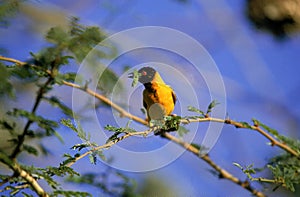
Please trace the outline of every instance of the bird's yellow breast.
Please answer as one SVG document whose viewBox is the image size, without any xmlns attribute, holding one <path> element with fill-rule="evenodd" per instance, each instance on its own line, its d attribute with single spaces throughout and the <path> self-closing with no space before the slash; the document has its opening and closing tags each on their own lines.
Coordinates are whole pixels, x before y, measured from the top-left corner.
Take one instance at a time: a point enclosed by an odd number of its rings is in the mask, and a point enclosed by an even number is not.
<svg viewBox="0 0 300 197">
<path fill-rule="evenodd" d="M 172 89 L 172 88 L 165 84 L 153 82 L 148 86 L 147 86 L 143 92 L 143 98 L 144 106 L 146 109 L 148 114 L 148 118 L 151 118 L 151 114 L 149 114 L 151 111 L 151 107 L 153 110 L 155 106 L 159 104 L 162 108 L 163 112 L 162 112 L 164 116 L 166 115 L 170 115 L 174 109 L 175 101 L 175 95 Z"/>
</svg>

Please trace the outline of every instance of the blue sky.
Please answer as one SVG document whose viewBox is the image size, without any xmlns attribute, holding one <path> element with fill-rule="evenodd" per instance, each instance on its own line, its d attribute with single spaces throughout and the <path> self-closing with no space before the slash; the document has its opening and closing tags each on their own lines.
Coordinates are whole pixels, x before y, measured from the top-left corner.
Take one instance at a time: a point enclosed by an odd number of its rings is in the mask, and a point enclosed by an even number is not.
<svg viewBox="0 0 300 197">
<path fill-rule="evenodd" d="M 160 26 L 172 28 L 180 31 L 192 37 L 204 46 L 215 62 L 223 78 L 226 90 L 226 106 L 229 117 L 236 120 L 250 121 L 252 117 L 258 119 L 270 126 L 291 137 L 299 138 L 299 121 L 300 117 L 299 92 L 299 67 L 300 35 L 294 35 L 282 41 L 277 40 L 269 34 L 254 29 L 244 15 L 244 6 L 243 1 L 234 0 L 208 1 L 188 1 L 188 3 L 180 3 L 171 0 L 157 1 L 99 1 L 93 0 L 72 2 L 54 1 L 37 1 L 31 2 L 32 5 L 63 12 L 68 16 L 78 16 L 84 24 L 101 26 L 110 35 L 134 27 L 149 26 Z M 173 187 L 178 189 L 180 194 L 188 196 L 232 196 L 237 193 L 241 196 L 251 196 L 248 192 L 224 180 L 219 180 L 207 170 L 211 168 L 189 153 L 184 153 L 181 157 L 167 166 L 155 171 L 144 173 L 127 173 L 131 176 L 141 179 L 146 175 L 154 175 L 160 177 Z M 253 131 L 245 130 L 241 131 L 229 126 L 225 126 L 220 137 L 211 152 L 211 156 L 218 164 L 232 172 L 239 177 L 245 178 L 237 168 L 233 166 L 232 162 L 240 161 L 241 164 L 246 165 L 253 163 L 259 167 L 265 163 L 267 159 L 279 152 L 278 148 L 266 146 L 267 140 Z M 42 28 L 34 32 L 31 27 L 38 27 L 37 21 L 16 17 L 8 29 L 0 29 L 1 47 L 7 48 L 7 55 L 25 61 L 29 56 L 29 51 L 37 52 L 46 44 L 39 32 L 43 32 Z M 137 65 L 156 57 L 158 61 L 175 62 L 177 67 L 187 79 L 192 75 L 186 62 L 176 56 L 160 51 L 138 51 L 117 60 L 111 67 L 117 73 L 122 74 L 122 67 L 117 64 Z M 200 106 L 206 107 L 210 100 L 205 83 L 201 78 L 200 87 L 195 87 L 199 96 Z M 91 166 L 87 159 L 76 164 L 75 168 L 81 169 L 86 166 L 96 171 L 101 169 L 102 164 Z M 62 151 L 57 140 L 51 139 L 54 154 L 59 155 Z M 151 139 L 147 146 L 159 146 L 167 143 L 162 139 Z M 175 87 L 177 83 L 168 73 L 162 73 L 166 82 Z M 68 141 L 63 145 L 66 149 L 79 142 L 74 135 L 72 141 Z M 70 135 L 66 131 L 62 131 L 62 135 L 66 138 Z M 135 140 L 123 146 L 135 146 Z M 198 132 L 206 128 L 205 124 L 199 127 Z M 197 134 L 195 140 L 202 139 L 201 134 Z M 184 99 L 179 105 L 188 105 Z M 68 93 L 62 98 L 68 100 Z M 65 89 L 60 89 L 56 91 L 70 91 Z M 52 108 L 45 106 L 45 111 Z M 51 162 L 51 157 L 45 160 Z M 153 55 L 150 59 L 147 54 Z M 19 105 L 25 105 L 20 101 Z M 58 112 L 54 111 L 53 116 Z"/>
</svg>

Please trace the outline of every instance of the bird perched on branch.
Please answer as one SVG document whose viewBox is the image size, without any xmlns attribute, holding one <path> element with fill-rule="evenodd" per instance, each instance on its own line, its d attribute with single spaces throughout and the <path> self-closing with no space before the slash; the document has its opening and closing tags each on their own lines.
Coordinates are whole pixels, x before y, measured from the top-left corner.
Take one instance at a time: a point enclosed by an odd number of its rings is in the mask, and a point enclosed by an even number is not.
<svg viewBox="0 0 300 197">
<path fill-rule="evenodd" d="M 164 82 L 160 75 L 156 70 L 151 67 L 142 67 L 138 72 L 138 81 L 142 83 L 145 88 L 143 92 L 143 105 L 147 112 L 148 121 L 155 120 L 164 120 L 164 116 L 169 116 L 173 112 L 177 98 L 172 88 Z M 133 73 L 129 75 L 130 78 L 134 78 Z"/>
</svg>

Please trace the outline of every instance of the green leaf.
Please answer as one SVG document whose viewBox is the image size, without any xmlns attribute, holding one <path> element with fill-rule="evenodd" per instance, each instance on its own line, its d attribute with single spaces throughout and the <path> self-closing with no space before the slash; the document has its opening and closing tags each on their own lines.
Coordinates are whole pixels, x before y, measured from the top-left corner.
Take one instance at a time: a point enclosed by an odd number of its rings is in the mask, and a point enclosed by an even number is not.
<svg viewBox="0 0 300 197">
<path fill-rule="evenodd" d="M 214 100 L 209 104 L 206 114 L 209 114 L 216 105 L 221 104 L 219 103 L 215 100 Z"/>
<path fill-rule="evenodd" d="M 76 176 L 80 176 L 80 174 L 78 172 L 74 171 L 74 169 L 70 167 L 63 165 L 58 166 L 60 167 L 55 167 L 49 166 L 44 169 L 40 169 L 40 171 L 42 171 L 44 173 L 48 174 L 52 176 L 55 175 L 61 177 L 66 176 L 64 175 Z"/>
<path fill-rule="evenodd" d="M 89 155 L 89 159 L 92 164 L 96 164 L 97 160 L 97 158 L 95 154 L 93 153 Z"/>
<path fill-rule="evenodd" d="M 244 126 L 243 127 L 251 129 L 252 128 L 250 124 L 246 122 L 238 122 L 240 123 Z"/>
<path fill-rule="evenodd" d="M 63 79 L 66 81 L 70 82 L 74 82 L 76 77 L 78 78 L 78 77 L 77 73 L 69 72 L 70 73 L 61 74 L 63 75 Z"/>
<path fill-rule="evenodd" d="M 255 123 L 253 124 L 261 127 L 271 134 L 276 138 L 280 140 L 282 142 L 286 144 L 292 148 L 294 150 L 300 154 L 300 141 L 298 139 L 294 138 L 290 138 L 286 136 L 280 135 L 278 131 L 274 129 L 273 129 L 266 125 L 255 119 L 253 119 L 251 120 Z"/>
<path fill-rule="evenodd" d="M 48 70 L 52 70 L 53 68 L 57 68 L 65 63 L 65 60 L 62 59 L 62 50 L 59 48 L 55 46 L 51 47 L 45 48 L 43 50 L 36 54 L 31 54 L 33 58 L 33 63 L 31 63 L 35 65 L 35 67 L 31 67 L 37 72 L 40 71 L 41 76 L 46 76 L 48 75 L 46 71 Z"/>
<path fill-rule="evenodd" d="M 261 123 L 257 120 L 253 118 L 252 119 L 254 126 L 259 126 L 259 123 Z"/>
<path fill-rule="evenodd" d="M 54 78 L 55 83 L 59 85 L 63 85 L 64 77 L 64 76 L 60 74 L 56 74 Z"/>
<path fill-rule="evenodd" d="M 77 122 L 77 133 L 78 137 L 85 141 L 89 141 L 90 139 L 90 134 L 88 134 L 84 131 L 79 122 Z"/>
<path fill-rule="evenodd" d="M 50 29 L 47 34 L 46 37 L 47 40 L 53 43 L 60 45 L 66 44 L 68 42 L 69 36 L 62 28 L 63 27 L 54 27 Z"/>
<path fill-rule="evenodd" d="M 108 143 L 117 139 L 119 134 L 123 133 L 121 132 L 116 132 L 108 138 L 106 142 L 107 143 Z"/>
<path fill-rule="evenodd" d="M 90 146 L 87 144 L 76 144 L 70 148 L 74 150 L 78 149 L 78 151 L 80 151 L 84 148 L 86 148 Z"/>
<path fill-rule="evenodd" d="M 127 133 L 131 132 L 135 132 L 135 130 L 131 128 L 129 128 L 115 127 L 110 125 L 106 125 L 104 128 L 104 129 L 112 132 Z"/>
<path fill-rule="evenodd" d="M 242 170 L 243 170 L 243 167 L 238 163 L 234 162 L 233 165 L 237 167 Z"/>
<path fill-rule="evenodd" d="M 78 23 L 78 18 L 72 18 L 72 20 L 70 26 L 70 37 L 68 43 L 68 50 L 72 52 L 75 56 L 77 60 L 77 61 L 81 62 L 92 49 L 103 40 L 107 37 L 106 36 L 103 31 L 100 30 L 99 27 L 86 27 Z M 110 51 L 105 51 L 101 50 L 97 51 L 97 56 L 100 58 L 111 58 L 115 55 L 115 51 L 114 47 L 110 46 L 107 47 L 112 50 Z"/>
<path fill-rule="evenodd" d="M 300 175 L 299 177 L 300 169 L 300 160 L 296 157 L 286 153 L 287 154 L 280 155 L 275 157 L 271 159 L 270 163 L 267 166 L 271 171 L 274 177 L 278 184 L 280 184 L 284 187 L 292 191 L 295 191 L 295 186 L 300 184 Z"/>
<path fill-rule="evenodd" d="M 90 193 L 86 192 L 82 192 L 70 190 L 55 190 L 51 196 L 60 197 L 60 196 L 71 197 L 92 197 L 92 195 Z"/>
<path fill-rule="evenodd" d="M 12 76 L 17 77 L 15 78 L 21 79 L 24 83 L 27 82 L 31 82 L 36 81 L 39 77 L 32 67 L 29 66 L 29 64 L 27 64 L 20 67 L 18 66 L 9 68 L 9 70 Z"/>
<path fill-rule="evenodd" d="M 249 174 L 256 174 L 256 172 L 254 168 L 252 167 L 255 165 L 251 164 L 247 166 L 246 165 L 246 169 L 244 169 L 244 173 Z"/>
<path fill-rule="evenodd" d="M 131 86 L 134 87 L 138 84 L 139 78 L 141 75 L 141 74 L 137 72 L 139 71 L 135 69 L 131 74 L 132 74 L 132 78 L 133 80 Z"/>
<path fill-rule="evenodd" d="M 52 178 L 53 174 L 52 172 L 48 172 L 50 171 L 46 168 L 38 168 L 34 166 L 22 166 L 22 168 L 28 172 L 34 177 L 37 179 L 42 179 L 46 181 L 48 185 L 54 189 L 56 189 L 59 185 L 59 183 Z"/>
<path fill-rule="evenodd" d="M 184 128 L 181 128 L 181 131 L 179 131 L 178 130 L 180 129 L 179 124 L 180 126 L 181 116 L 165 116 L 164 119 L 162 126 L 161 124 L 161 129 L 165 131 L 174 131 L 178 131 L 178 133 L 179 135 L 183 135 L 187 133 L 189 131 Z"/>
<path fill-rule="evenodd" d="M 35 197 L 33 195 L 25 193 L 26 192 L 22 192 L 22 195 L 25 197 Z M 11 195 L 12 195 L 12 194 L 11 193 Z"/>
<path fill-rule="evenodd" d="M 29 145 L 23 144 L 23 149 L 30 154 L 32 154 L 36 156 L 38 156 L 38 150 L 34 147 Z"/>
<path fill-rule="evenodd" d="M 204 116 L 205 116 L 205 113 L 202 111 L 192 106 L 188 106 L 188 111 L 195 112 L 200 114 Z"/>
<path fill-rule="evenodd" d="M 14 188 L 12 188 L 12 191 L 10 193 L 11 196 L 14 196 L 20 192 L 20 189 Z M 23 193 L 23 192 L 22 191 L 22 193 Z"/>
<path fill-rule="evenodd" d="M 56 97 L 54 96 L 50 97 L 44 97 L 45 101 L 46 100 L 53 106 L 60 108 L 65 115 L 72 117 L 73 115 L 73 111 L 67 106 Z"/>
<path fill-rule="evenodd" d="M 31 121 L 37 123 L 37 125 L 41 128 L 45 130 L 46 134 L 46 136 L 50 136 L 54 134 L 55 134 L 55 130 L 53 130 L 59 126 L 57 122 L 52 120 L 45 119 L 44 117 L 35 115 L 34 113 L 29 112 L 25 110 L 17 109 L 16 108 L 12 111 L 10 111 L 6 114 L 16 117 L 22 117 L 26 118 Z"/>
<path fill-rule="evenodd" d="M 63 166 L 67 165 L 67 164 L 72 162 L 76 160 L 74 159 L 79 155 L 77 154 L 73 157 L 69 154 L 66 153 L 62 156 L 65 158 L 67 158 L 59 165 L 65 165 Z"/>
<path fill-rule="evenodd" d="M 66 81 L 70 82 L 74 82 L 77 76 L 77 73 L 75 73 L 69 72 L 71 73 L 67 73 L 63 74 L 59 73 L 56 74 L 54 79 L 56 84 L 61 85 L 65 84 L 62 82 Z M 79 77 L 78 80 L 79 81 L 80 81 Z"/>
<path fill-rule="evenodd" d="M 74 124 L 72 123 L 70 119 L 63 119 L 61 120 L 61 124 L 62 124 L 67 127 L 71 129 L 77 133 L 78 131 Z"/>
<path fill-rule="evenodd" d="M 266 130 L 277 138 L 279 135 L 278 131 L 276 131 L 276 130 L 271 128 L 266 125 L 255 119 L 252 119 L 253 123 L 256 125 L 260 126 Z"/>
</svg>

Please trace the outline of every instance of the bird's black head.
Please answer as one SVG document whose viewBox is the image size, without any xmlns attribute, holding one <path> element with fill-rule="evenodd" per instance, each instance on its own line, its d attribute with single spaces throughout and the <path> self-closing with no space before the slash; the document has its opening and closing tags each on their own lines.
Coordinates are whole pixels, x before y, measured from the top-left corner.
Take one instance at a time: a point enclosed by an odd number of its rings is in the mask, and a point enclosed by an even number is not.
<svg viewBox="0 0 300 197">
<path fill-rule="evenodd" d="M 141 82 L 143 84 L 149 83 L 153 80 L 155 76 L 156 70 L 151 67 L 145 67 L 141 68 L 139 71 L 138 69 L 139 77 L 139 82 Z"/>
</svg>

